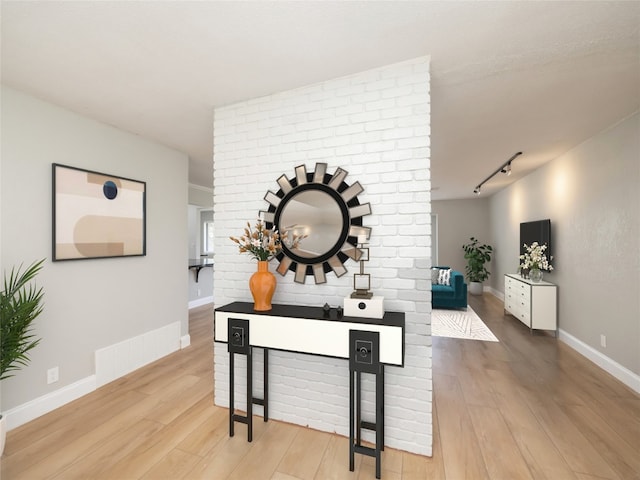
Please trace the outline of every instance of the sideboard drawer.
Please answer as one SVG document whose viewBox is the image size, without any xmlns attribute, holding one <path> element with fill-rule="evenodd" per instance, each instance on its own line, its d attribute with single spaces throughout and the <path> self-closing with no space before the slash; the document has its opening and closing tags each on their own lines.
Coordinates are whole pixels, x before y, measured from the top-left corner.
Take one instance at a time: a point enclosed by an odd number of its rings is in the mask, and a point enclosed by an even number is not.
<svg viewBox="0 0 640 480">
<path fill-rule="evenodd" d="M 523 308 L 529 309 L 531 304 L 531 298 L 530 293 L 531 292 L 527 291 L 525 292 L 521 292 L 517 299 L 517 303 Z"/>
<path fill-rule="evenodd" d="M 517 303 L 514 295 L 509 293 L 510 294 L 505 294 L 505 309 L 509 311 L 514 311 L 516 307 Z"/>
<path fill-rule="evenodd" d="M 517 312 L 517 313 L 516 317 L 520 319 L 526 326 L 531 326 L 530 315 L 530 309 L 520 308 Z"/>
</svg>

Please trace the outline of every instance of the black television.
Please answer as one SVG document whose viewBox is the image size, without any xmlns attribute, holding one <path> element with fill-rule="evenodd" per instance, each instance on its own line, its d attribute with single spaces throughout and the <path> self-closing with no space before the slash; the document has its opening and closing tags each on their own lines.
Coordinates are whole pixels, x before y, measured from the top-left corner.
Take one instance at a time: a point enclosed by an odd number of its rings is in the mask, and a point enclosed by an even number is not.
<svg viewBox="0 0 640 480">
<path fill-rule="evenodd" d="M 526 251 L 524 244 L 530 245 L 536 241 L 540 245 L 546 244 L 547 248 L 545 252 L 547 259 L 551 259 L 552 255 L 551 234 L 551 224 L 550 219 L 546 219 L 528 222 L 524 222 L 520 224 L 520 255 L 523 255 Z"/>
</svg>

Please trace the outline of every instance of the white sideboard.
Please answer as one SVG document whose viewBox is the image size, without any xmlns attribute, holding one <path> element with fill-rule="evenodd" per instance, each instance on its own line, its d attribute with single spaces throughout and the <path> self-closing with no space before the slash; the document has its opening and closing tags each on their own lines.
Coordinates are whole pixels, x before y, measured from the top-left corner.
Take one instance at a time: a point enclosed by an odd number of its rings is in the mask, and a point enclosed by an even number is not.
<svg viewBox="0 0 640 480">
<path fill-rule="evenodd" d="M 548 282 L 534 282 L 515 274 L 505 274 L 504 309 L 517 318 L 532 330 L 536 329 L 557 331 L 557 286 Z"/>
</svg>

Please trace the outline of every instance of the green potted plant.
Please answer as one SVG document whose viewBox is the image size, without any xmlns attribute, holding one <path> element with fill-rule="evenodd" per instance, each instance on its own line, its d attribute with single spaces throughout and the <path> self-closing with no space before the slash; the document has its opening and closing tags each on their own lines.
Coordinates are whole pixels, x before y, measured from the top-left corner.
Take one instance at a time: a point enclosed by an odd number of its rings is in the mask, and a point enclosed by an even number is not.
<svg viewBox="0 0 640 480">
<path fill-rule="evenodd" d="M 33 334 L 32 322 L 43 311 L 42 301 L 43 293 L 42 288 L 37 288 L 31 281 L 43 267 L 44 259 L 34 263 L 21 273 L 22 267 L 12 268 L 8 277 L 5 272 L 3 289 L 0 293 L 0 381 L 11 377 L 15 371 L 28 364 L 29 360 L 29 352 L 38 345 L 40 339 Z M 6 433 L 5 419 L 0 413 L 0 455 L 2 454 Z"/>
<path fill-rule="evenodd" d="M 483 287 L 482 282 L 488 279 L 490 272 L 485 268 L 485 263 L 491 261 L 492 247 L 486 244 L 480 244 L 478 240 L 474 237 L 470 237 L 470 242 L 463 245 L 464 257 L 467 261 L 467 265 L 465 271 L 466 276 L 469 282 L 469 293 L 476 295 L 482 295 Z"/>
</svg>

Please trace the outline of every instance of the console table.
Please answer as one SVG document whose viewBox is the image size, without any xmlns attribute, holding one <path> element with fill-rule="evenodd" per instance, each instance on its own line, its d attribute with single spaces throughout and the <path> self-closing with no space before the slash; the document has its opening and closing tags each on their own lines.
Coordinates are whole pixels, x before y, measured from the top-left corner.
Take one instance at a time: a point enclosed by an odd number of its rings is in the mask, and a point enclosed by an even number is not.
<svg viewBox="0 0 640 480">
<path fill-rule="evenodd" d="M 340 316 L 334 308 L 327 313 L 320 307 L 285 305 L 276 305 L 268 312 L 253 311 L 253 303 L 235 302 L 215 309 L 214 317 L 214 341 L 227 343 L 230 355 L 230 436 L 234 435 L 234 421 L 248 424 L 248 441 L 252 440 L 252 404 L 264 405 L 264 422 L 268 421 L 268 353 L 270 349 L 346 359 L 350 360 L 350 470 L 353 470 L 353 454 L 358 453 L 376 457 L 376 478 L 380 478 L 380 452 L 384 447 L 384 365 L 404 366 L 405 334 L 405 314 L 398 312 L 386 312 L 382 319 Z M 234 354 L 247 355 L 247 416 L 235 415 L 234 396 Z M 360 400 L 361 373 L 373 373 L 376 377 L 376 422 L 366 422 L 361 419 Z M 252 392 L 252 347 L 264 348 L 264 399 L 254 398 Z M 360 428 L 376 431 L 376 449 L 361 445 Z"/>
<path fill-rule="evenodd" d="M 241 318 L 249 320 L 251 332 L 251 345 L 255 347 L 349 359 L 349 330 L 380 331 L 380 362 L 386 365 L 404 366 L 404 313 L 394 312 L 386 312 L 382 319 L 343 316 L 339 319 L 335 308 L 331 310 L 328 318 L 321 307 L 285 305 L 273 305 L 272 310 L 265 312 L 253 311 L 253 302 L 235 302 L 215 309 L 214 322 L 214 341 L 227 343 L 228 339 L 227 322 L 229 318 Z"/>
<path fill-rule="evenodd" d="M 557 331 L 557 286 L 548 282 L 533 282 L 518 275 L 512 274 L 505 274 L 504 307 L 505 311 L 516 317 L 529 328 L 532 333 L 534 329 Z"/>
</svg>

